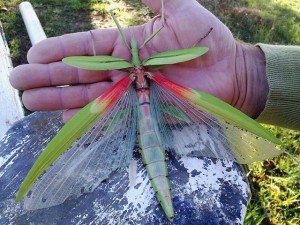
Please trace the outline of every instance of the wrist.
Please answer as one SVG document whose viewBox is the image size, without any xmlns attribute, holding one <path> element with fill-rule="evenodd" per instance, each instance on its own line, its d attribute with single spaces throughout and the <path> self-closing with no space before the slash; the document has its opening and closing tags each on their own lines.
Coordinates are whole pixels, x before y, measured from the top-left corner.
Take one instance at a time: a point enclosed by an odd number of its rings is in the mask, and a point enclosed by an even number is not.
<svg viewBox="0 0 300 225">
<path fill-rule="evenodd" d="M 248 115 L 253 118 L 257 118 L 265 108 L 266 102 L 268 97 L 269 89 L 266 73 L 266 60 L 264 54 L 259 47 L 253 45 L 242 43 L 237 43 L 237 47 L 236 68 L 241 68 L 236 72 L 240 82 L 237 82 L 238 86 L 238 93 L 239 97 L 237 103 L 236 101 L 235 107 L 240 109 L 240 110 Z"/>
</svg>

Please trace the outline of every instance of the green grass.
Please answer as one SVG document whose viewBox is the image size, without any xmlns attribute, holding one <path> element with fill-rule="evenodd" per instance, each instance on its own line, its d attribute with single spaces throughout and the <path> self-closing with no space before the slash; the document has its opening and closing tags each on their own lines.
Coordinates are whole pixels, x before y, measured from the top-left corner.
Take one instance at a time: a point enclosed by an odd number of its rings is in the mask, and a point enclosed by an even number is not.
<svg viewBox="0 0 300 225">
<path fill-rule="evenodd" d="M 289 5 L 287 0 L 273 0 L 266 2 L 267 1 L 250 0 L 246 0 L 248 6 L 252 8 L 259 9 L 265 9 L 262 11 L 258 11 L 259 18 L 264 18 L 258 22 L 259 28 L 258 32 L 254 36 L 254 41 L 266 42 L 290 44 L 295 44 L 300 43 L 300 25 L 299 27 L 300 19 L 300 1 L 291 0 Z"/>
<path fill-rule="evenodd" d="M 253 196 L 249 207 L 246 220 L 247 224 L 261 224 L 253 222 L 259 218 L 262 219 L 263 224 L 300 224 L 300 174 L 299 168 L 300 156 L 299 158 L 300 149 L 299 132 L 275 127 L 269 127 L 273 133 L 275 133 L 283 142 L 288 153 L 280 156 L 271 160 L 258 163 L 253 163 L 250 167 L 251 172 L 249 178 L 253 187 L 252 192 Z"/>
<path fill-rule="evenodd" d="M 252 199 L 248 208 L 245 224 L 281 225 L 295 225 L 300 224 L 300 171 L 299 167 L 300 159 L 300 132 L 274 127 L 269 127 L 285 144 L 288 155 L 283 155 L 274 159 L 249 165 L 249 178 L 252 188 Z M 300 0 L 201 0 L 200 2 L 222 20 L 232 31 L 235 37 L 246 42 L 254 43 L 289 44 L 300 45 Z M 136 25 L 145 22 L 154 15 L 137 0 L 120 0 L 116 1 L 108 0 L 99 1 L 95 0 L 64 0 L 30 0 L 34 7 L 48 36 L 54 36 L 72 32 L 87 30 L 100 27 L 104 28 L 114 26 L 108 12 L 111 7 L 121 8 L 117 16 L 123 26 Z M 0 0 L 0 19 L 3 24 L 5 32 L 9 45 L 13 62 L 15 66 L 26 62 L 26 53 L 31 46 L 17 7 L 21 0 Z"/>
<path fill-rule="evenodd" d="M 245 224 L 284 225 L 300 225 L 300 170 L 299 166 L 300 162 L 300 132 L 274 127 L 269 127 L 284 143 L 289 155 L 283 155 L 268 161 L 255 163 L 249 166 L 250 170 L 249 178 L 252 188 L 252 198 L 246 215 Z M 225 1 L 225 3 L 216 13 L 221 19 L 232 31 L 236 37 L 246 42 L 254 43 L 289 44 L 300 45 L 300 0 L 269 0 L 271 1 L 256 0 L 232 1 Z"/>
</svg>

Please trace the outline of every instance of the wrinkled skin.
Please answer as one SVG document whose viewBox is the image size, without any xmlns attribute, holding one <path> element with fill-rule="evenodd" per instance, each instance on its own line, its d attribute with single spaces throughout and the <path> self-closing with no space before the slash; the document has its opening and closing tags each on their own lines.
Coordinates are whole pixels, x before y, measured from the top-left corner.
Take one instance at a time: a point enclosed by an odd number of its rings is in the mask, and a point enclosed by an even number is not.
<svg viewBox="0 0 300 225">
<path fill-rule="evenodd" d="M 236 41 L 228 28 L 211 13 L 194 0 L 165 0 L 165 25 L 161 32 L 150 42 L 144 47 L 140 49 L 140 56 L 142 60 L 156 53 L 168 50 L 191 47 L 196 44 L 209 47 L 209 51 L 206 55 L 191 61 L 166 67 L 156 72 L 163 76 L 182 85 L 203 91 L 213 95 L 225 101 L 254 118 L 260 114 L 264 107 L 268 92 L 268 86 L 266 81 L 264 55 L 258 47 L 244 44 Z M 47 110 L 68 109 L 63 115 L 66 122 L 76 111 L 101 94 L 127 74 L 119 71 L 90 71 L 74 68 L 61 62 L 62 58 L 69 56 L 82 55 L 93 55 L 92 40 L 90 32 L 80 32 L 47 39 L 33 46 L 28 53 L 28 60 L 29 64 L 16 67 L 12 72 L 10 78 L 11 83 L 16 89 L 24 90 L 23 101 L 26 107 L 31 110 Z M 93 31 L 96 55 L 113 55 L 130 60 L 130 52 L 123 42 L 121 37 L 116 29 L 98 29 Z M 148 37 L 161 26 L 161 17 L 157 16 L 147 23 L 143 25 L 124 29 L 128 40 L 134 37 L 140 45 Z M 155 12 L 160 13 L 161 5 L 161 0 L 144 0 L 143 2 Z M 212 27 L 213 29 L 207 37 L 203 38 Z M 60 85 L 71 85 L 63 88 L 57 86 Z"/>
</svg>

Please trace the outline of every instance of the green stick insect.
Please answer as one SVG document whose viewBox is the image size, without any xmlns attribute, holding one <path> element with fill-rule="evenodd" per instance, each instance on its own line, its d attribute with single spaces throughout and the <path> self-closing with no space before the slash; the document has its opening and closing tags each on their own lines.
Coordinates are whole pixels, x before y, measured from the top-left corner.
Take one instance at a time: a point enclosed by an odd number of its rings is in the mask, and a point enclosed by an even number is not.
<svg viewBox="0 0 300 225">
<path fill-rule="evenodd" d="M 60 204 L 71 196 L 79 196 L 84 193 L 91 192 L 114 171 L 123 166 L 128 166 L 131 159 L 137 135 L 141 151 L 141 155 L 153 188 L 164 212 L 169 220 L 173 219 L 175 215 L 172 200 L 171 185 L 169 180 L 165 154 L 166 149 L 177 155 L 193 157 L 193 153 L 204 156 L 236 161 L 242 164 L 273 157 L 281 153 L 275 145 L 282 145 L 280 141 L 258 123 L 230 105 L 214 97 L 202 92 L 176 84 L 156 74 L 150 69 L 195 59 L 208 51 L 208 47 L 195 47 L 158 53 L 141 62 L 139 58 L 139 49 L 136 41 L 132 38 L 130 47 L 132 58 L 131 62 L 112 56 L 80 56 L 63 58 L 64 63 L 83 69 L 92 70 L 129 70 L 128 76 L 119 81 L 110 89 L 80 110 L 59 132 L 51 141 L 36 161 L 24 180 L 17 194 L 17 202 L 26 195 L 25 206 L 29 210 L 48 207 Z M 189 146 L 195 135 L 197 127 L 207 128 L 207 134 L 199 134 L 200 146 Z M 124 34 L 114 15 L 112 14 L 125 44 L 129 47 Z M 146 45 L 163 28 L 163 24 L 160 29 L 145 40 L 142 46 Z M 175 135 L 183 130 L 187 135 Z M 162 11 L 162 22 L 164 20 Z"/>
</svg>

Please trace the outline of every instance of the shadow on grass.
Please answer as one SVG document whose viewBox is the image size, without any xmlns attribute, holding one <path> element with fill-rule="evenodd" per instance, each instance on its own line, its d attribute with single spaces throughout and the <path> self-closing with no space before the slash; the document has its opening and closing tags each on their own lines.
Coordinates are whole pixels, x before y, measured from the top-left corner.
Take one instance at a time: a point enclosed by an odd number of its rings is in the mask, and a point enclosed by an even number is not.
<svg viewBox="0 0 300 225">
<path fill-rule="evenodd" d="M 89 1 L 83 1 L 86 3 L 82 3 L 78 0 L 67 0 L 63 1 L 53 0 L 46 1 L 38 0 L 30 0 L 48 37 L 60 35 L 67 33 L 89 30 L 93 28 L 90 17 L 90 5 Z M 14 66 L 27 63 L 26 56 L 27 52 L 31 46 L 29 38 L 20 14 L 18 6 L 21 1 L 12 1 L 5 1 L 4 6 L 2 6 L 1 11 L 0 19 L 2 23 L 11 54 L 12 59 Z"/>
<path fill-rule="evenodd" d="M 48 37 L 61 35 L 67 33 L 89 30 L 93 28 L 91 24 L 90 13 L 91 9 L 90 8 L 92 0 L 82 2 L 78 0 L 67 0 L 63 1 L 53 0 L 44 1 L 40 0 L 32 0 L 30 1 L 38 16 L 46 34 Z M 14 67 L 18 65 L 27 63 L 26 55 L 31 46 L 29 38 L 18 7 L 21 2 L 20 0 L 14 1 L 16 0 L 2 1 L 0 0 L 0 21 L 2 22 L 7 42 L 9 47 L 12 60 Z M 31 113 L 24 106 L 25 114 L 27 115 Z"/>
<path fill-rule="evenodd" d="M 127 18 L 125 18 L 126 22 L 129 26 L 132 26 L 141 25 L 149 21 L 155 14 L 146 6 L 140 1 L 142 0 L 124 0 L 122 1 L 126 4 Z"/>
<path fill-rule="evenodd" d="M 31 45 L 23 22 L 20 13 L 19 15 L 18 7 L 11 6 L 7 7 L 3 6 L 4 7 L 1 7 L 0 19 L 2 23 L 8 45 L 10 49 L 10 52 L 14 66 L 24 63 L 26 63 L 26 57 L 27 51 L 30 47 Z"/>
<path fill-rule="evenodd" d="M 61 35 L 67 33 L 78 32 L 93 29 L 96 27 L 106 27 L 105 23 L 109 21 L 107 7 L 110 5 L 110 1 L 84 0 L 86 1 L 74 0 L 67 0 L 63 1 L 57 0 L 49 0 L 45 1 L 41 0 L 30 0 L 38 16 L 46 34 L 49 37 Z M 29 38 L 20 14 L 18 7 L 22 0 L 0 0 L 0 11 L 1 9 L 0 19 L 3 25 L 7 41 L 10 48 L 12 59 L 14 66 L 27 63 L 26 55 L 31 45 Z M 154 15 L 138 0 L 126 0 L 122 1 L 126 4 L 126 11 L 121 16 L 120 20 L 126 20 L 127 25 L 137 25 L 147 22 L 150 17 Z"/>
</svg>

